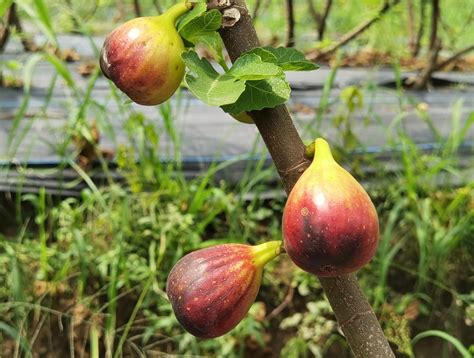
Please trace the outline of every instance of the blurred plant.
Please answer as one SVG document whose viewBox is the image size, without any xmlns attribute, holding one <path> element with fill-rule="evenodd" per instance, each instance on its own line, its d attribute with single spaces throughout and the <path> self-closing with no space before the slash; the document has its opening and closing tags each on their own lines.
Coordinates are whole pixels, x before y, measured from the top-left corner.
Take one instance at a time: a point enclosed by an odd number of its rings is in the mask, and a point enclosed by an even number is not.
<svg viewBox="0 0 474 358">
<path fill-rule="evenodd" d="M 281 321 L 280 326 L 281 330 L 296 329 L 295 335 L 286 342 L 281 354 L 285 356 L 295 357 L 308 356 L 310 352 L 314 357 L 323 357 L 325 352 L 333 342 L 333 335 L 336 331 L 337 323 L 333 318 L 332 310 L 329 304 L 325 299 L 318 301 L 313 301 L 306 304 L 307 311 L 303 313 L 299 312 L 285 318 Z"/>
</svg>

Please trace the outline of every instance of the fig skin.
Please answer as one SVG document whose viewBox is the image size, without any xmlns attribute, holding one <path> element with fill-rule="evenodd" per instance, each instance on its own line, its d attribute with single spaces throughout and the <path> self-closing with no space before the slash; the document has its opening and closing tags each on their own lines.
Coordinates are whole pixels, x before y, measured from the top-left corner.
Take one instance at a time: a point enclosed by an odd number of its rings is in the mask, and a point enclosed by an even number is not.
<svg viewBox="0 0 474 358">
<path fill-rule="evenodd" d="M 306 271 L 322 277 L 338 276 L 354 272 L 370 261 L 375 254 L 379 239 L 379 229 L 377 212 L 369 196 L 360 184 L 343 168 L 333 159 L 328 143 L 323 138 L 318 138 L 315 142 L 315 155 L 312 163 L 297 181 L 288 198 L 284 210 L 282 228 L 286 252 L 295 264 Z"/>
<path fill-rule="evenodd" d="M 105 76 L 115 83 L 117 87 L 135 102 L 142 105 L 157 105 L 169 99 L 178 88 L 184 77 L 185 66 L 180 54 L 185 50 L 183 42 L 175 27 L 175 23 L 178 17 L 183 14 L 191 8 L 191 3 L 182 2 L 172 7 L 166 12 L 159 16 L 135 18 L 123 24 L 111 32 L 104 42 L 100 58 L 100 67 Z"/>
<path fill-rule="evenodd" d="M 260 286 L 264 264 L 281 253 L 281 241 L 272 241 L 256 246 L 252 246 L 240 244 L 224 244 L 195 251 L 181 258 L 173 268 L 168 277 L 166 290 L 175 315 L 182 326 L 190 333 L 199 338 L 213 338 L 223 335 L 233 329 L 244 317 L 255 300 Z"/>
</svg>

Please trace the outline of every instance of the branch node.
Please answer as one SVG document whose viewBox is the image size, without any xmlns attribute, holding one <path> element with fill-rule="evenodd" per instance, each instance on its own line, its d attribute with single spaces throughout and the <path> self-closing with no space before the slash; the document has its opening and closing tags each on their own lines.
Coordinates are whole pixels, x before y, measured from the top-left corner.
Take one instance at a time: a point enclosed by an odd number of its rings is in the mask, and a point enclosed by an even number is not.
<svg viewBox="0 0 474 358">
<path fill-rule="evenodd" d="M 227 28 L 229 27 L 233 27 L 240 19 L 241 18 L 241 14 L 239 10 L 235 7 L 231 7 L 231 8 L 224 9 L 222 13 L 222 27 Z"/>
<path fill-rule="evenodd" d="M 281 175 L 281 176 L 285 177 L 291 173 L 291 172 L 296 171 L 299 173 L 303 173 L 305 170 L 308 164 L 306 160 L 305 160 L 298 163 L 289 169 L 279 170 L 278 171 Z"/>
<path fill-rule="evenodd" d="M 372 310 L 367 310 L 369 311 L 359 312 L 355 313 L 353 316 L 343 322 L 340 323 L 340 326 L 342 330 L 344 327 L 362 316 L 368 315 L 372 315 L 374 314 Z"/>
<path fill-rule="evenodd" d="M 233 1 L 231 0 L 211 0 L 207 2 L 207 7 L 210 11 L 210 9 L 222 9 L 227 8 L 233 5 Z"/>
</svg>

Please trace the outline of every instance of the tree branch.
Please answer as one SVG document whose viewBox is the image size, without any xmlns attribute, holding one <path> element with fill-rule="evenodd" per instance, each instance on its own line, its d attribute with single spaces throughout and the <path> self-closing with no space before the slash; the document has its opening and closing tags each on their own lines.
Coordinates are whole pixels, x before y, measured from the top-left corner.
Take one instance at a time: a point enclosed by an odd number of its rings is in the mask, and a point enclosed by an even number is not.
<svg viewBox="0 0 474 358">
<path fill-rule="evenodd" d="M 408 46 L 410 50 L 410 53 L 414 53 L 415 51 L 417 39 L 415 31 L 415 10 L 413 0 L 407 0 L 407 15 L 408 19 L 407 24 L 409 37 Z"/>
<path fill-rule="evenodd" d="M 431 30 L 430 37 L 429 50 L 433 50 L 435 49 L 437 45 L 438 33 L 438 27 L 440 16 L 440 7 L 439 0 L 432 0 L 432 4 L 431 23 Z"/>
<path fill-rule="evenodd" d="M 14 15 L 14 8 L 15 4 L 13 3 L 8 9 L 5 16 L 4 25 L 0 27 L 0 53 L 3 52 L 4 48 L 6 45 L 8 41 L 10 34 L 10 27 L 13 21 Z"/>
<path fill-rule="evenodd" d="M 442 63 L 437 64 L 435 70 L 439 70 L 445 67 L 452 62 L 458 59 L 469 52 L 474 51 L 474 45 L 470 45 L 460 50 L 454 54 L 450 57 L 441 62 Z"/>
<path fill-rule="evenodd" d="M 322 58 L 326 57 L 334 52 L 342 46 L 346 44 L 368 29 L 382 17 L 387 11 L 400 2 L 400 0 L 388 1 L 390 0 L 385 0 L 383 6 L 379 10 L 377 14 L 372 18 L 358 25 L 353 29 L 348 32 L 341 37 L 338 42 L 334 44 L 327 49 L 317 54 L 315 59 Z"/>
<path fill-rule="evenodd" d="M 262 0 L 256 0 L 252 17 L 254 21 L 256 20 L 259 14 L 259 11 L 262 4 Z"/>
<path fill-rule="evenodd" d="M 141 13 L 141 6 L 139 0 L 134 0 L 133 3 L 134 12 L 136 17 L 138 17 L 142 16 Z"/>
<path fill-rule="evenodd" d="M 416 89 L 423 89 L 427 87 L 430 82 L 433 73 L 437 67 L 437 62 L 438 56 L 442 46 L 440 39 L 438 37 L 438 25 L 440 17 L 440 9 L 439 0 L 432 0 L 431 28 L 430 37 L 430 42 L 429 47 L 427 53 L 427 64 L 419 74 L 412 82 L 412 86 Z"/>
<path fill-rule="evenodd" d="M 309 12 L 310 12 L 311 16 L 317 25 L 318 24 L 319 24 L 321 20 L 322 16 L 316 9 L 314 5 L 313 0 L 307 0 Z"/>
<path fill-rule="evenodd" d="M 13 2 L 7 11 L 4 29 L 0 28 L 0 52 L 2 52 L 8 41 L 10 33 L 10 28 L 15 28 L 20 37 L 21 42 L 25 51 L 30 52 L 36 51 L 37 47 L 32 39 L 27 36 L 24 32 L 16 9 L 16 4 Z"/>
<path fill-rule="evenodd" d="M 324 10 L 318 26 L 318 40 L 323 40 L 326 27 L 327 21 L 328 16 L 333 4 L 333 0 L 326 0 L 326 2 Z"/>
<path fill-rule="evenodd" d="M 294 4 L 293 0 L 286 0 L 287 16 L 287 38 L 286 47 L 294 47 L 295 45 L 295 27 L 294 8 Z"/>
<path fill-rule="evenodd" d="M 313 3 L 313 0 L 308 0 L 308 7 L 309 11 L 317 26 L 317 39 L 321 41 L 322 39 L 323 41 L 324 34 L 326 27 L 327 18 L 331 9 L 333 2 L 332 0 L 326 0 L 324 8 L 321 14 L 316 9 Z"/>
<path fill-rule="evenodd" d="M 420 5 L 419 25 L 415 44 L 412 51 L 412 55 L 413 57 L 417 57 L 421 48 L 421 42 L 423 37 L 425 25 L 425 21 L 426 5 L 427 0 L 421 0 Z"/>
<path fill-rule="evenodd" d="M 378 357 L 389 358 L 394 356 L 375 315 L 359 286 L 355 275 L 349 275 L 335 278 L 320 278 L 321 284 L 353 352 L 355 357 Z M 267 146 L 287 192 L 289 193 L 300 176 L 311 162 L 304 157 L 305 147 L 295 128 L 286 106 L 282 105 L 275 108 L 254 111 L 250 113 Z M 233 27 L 221 29 L 220 33 L 230 57 L 233 62 L 244 52 L 259 46 L 259 42 L 244 0 L 234 0 L 235 7 L 241 11 L 241 18 Z"/>
</svg>

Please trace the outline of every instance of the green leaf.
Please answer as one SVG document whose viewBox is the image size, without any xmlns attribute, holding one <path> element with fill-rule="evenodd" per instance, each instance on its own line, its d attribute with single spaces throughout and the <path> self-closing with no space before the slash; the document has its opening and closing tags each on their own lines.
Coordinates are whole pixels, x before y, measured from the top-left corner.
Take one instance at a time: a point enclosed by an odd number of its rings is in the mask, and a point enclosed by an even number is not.
<svg viewBox="0 0 474 358">
<path fill-rule="evenodd" d="M 214 9 L 191 19 L 185 23 L 179 31 L 180 36 L 189 42 L 195 44 L 199 42 L 201 37 L 214 33 L 221 27 L 222 15 L 218 10 Z"/>
<path fill-rule="evenodd" d="M 7 10 L 11 5 L 13 2 L 13 0 L 2 0 L 0 3 L 0 18 L 3 17 Z"/>
<path fill-rule="evenodd" d="M 220 63 L 225 62 L 224 56 L 223 55 L 223 51 L 224 45 L 220 36 L 217 32 L 214 32 L 204 35 L 199 38 L 199 43 L 205 45 L 212 53 L 215 59 L 216 58 Z"/>
<path fill-rule="evenodd" d="M 195 5 L 192 10 L 188 12 L 180 18 L 177 28 L 178 33 L 181 33 L 182 29 L 186 27 L 189 23 L 189 22 L 205 13 L 207 8 L 207 5 L 203 2 Z"/>
<path fill-rule="evenodd" d="M 278 47 L 279 48 L 269 47 L 264 47 L 262 48 L 257 48 L 249 51 L 246 53 L 254 53 L 260 56 L 263 60 L 268 62 L 275 63 L 281 67 L 285 71 L 308 71 L 316 69 L 320 67 L 305 58 L 304 54 L 296 49 L 292 48 Z"/>
<path fill-rule="evenodd" d="M 257 55 L 265 62 L 276 64 L 278 63 L 278 59 L 276 55 L 262 47 L 260 47 L 251 50 L 241 55 L 242 57 L 246 54 L 255 54 Z"/>
<path fill-rule="evenodd" d="M 221 106 L 235 102 L 244 91 L 246 89 L 245 82 L 226 74 L 219 74 L 206 59 L 200 59 L 198 55 L 193 51 L 189 51 L 182 54 L 183 60 L 190 71 L 185 75 L 185 81 L 191 92 L 202 101 L 213 106 Z"/>
<path fill-rule="evenodd" d="M 264 108 L 272 108 L 284 103 L 289 99 L 291 90 L 289 85 L 284 76 L 274 77 L 265 80 L 253 81 L 247 81 L 246 84 L 245 90 L 235 103 L 223 106 L 224 111 L 231 114 L 236 115 L 242 112 L 256 110 L 260 110 Z"/>
<path fill-rule="evenodd" d="M 237 59 L 228 73 L 230 75 L 243 80 L 258 80 L 267 79 L 276 76 L 281 76 L 283 73 L 280 67 L 272 63 L 264 62 L 261 57 L 255 54 L 245 54 Z"/>
</svg>

